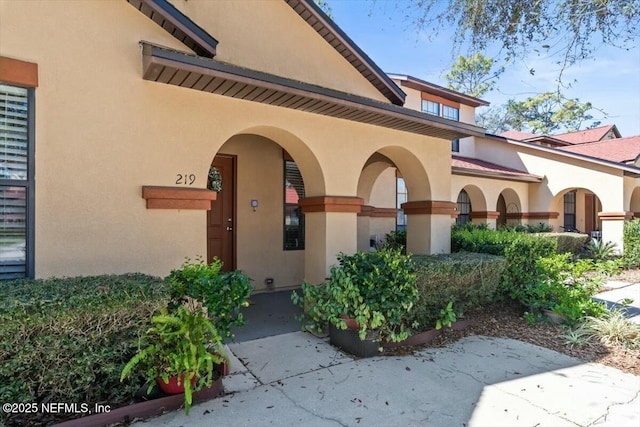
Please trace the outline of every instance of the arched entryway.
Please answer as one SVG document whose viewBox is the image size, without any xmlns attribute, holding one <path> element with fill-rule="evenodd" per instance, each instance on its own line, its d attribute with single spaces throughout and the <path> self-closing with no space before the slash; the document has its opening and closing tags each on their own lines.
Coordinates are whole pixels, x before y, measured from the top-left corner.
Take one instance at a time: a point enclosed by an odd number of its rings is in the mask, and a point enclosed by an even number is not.
<svg viewBox="0 0 640 427">
<path fill-rule="evenodd" d="M 496 206 L 496 210 L 499 214 L 496 220 L 496 225 L 498 228 L 508 226 L 520 224 L 521 212 L 521 206 L 520 199 L 515 191 L 510 188 L 506 188 L 499 194 Z"/>
<path fill-rule="evenodd" d="M 602 204 L 599 197 L 591 190 L 584 188 L 567 188 L 556 194 L 551 203 L 550 211 L 559 213 L 557 218 L 551 220 L 550 223 L 557 231 L 577 231 L 597 236 L 602 229 L 602 221 L 598 214 L 602 209 Z"/>
<path fill-rule="evenodd" d="M 442 237 L 432 235 L 435 202 L 431 201 L 431 193 L 428 175 L 424 167 L 415 155 L 402 147 L 391 146 L 379 149 L 368 158 L 362 169 L 357 190 L 358 197 L 364 200 L 364 206 L 358 218 L 358 249 L 366 250 L 378 239 L 388 232 L 396 230 L 407 231 L 407 251 L 414 253 L 429 253 L 442 244 Z M 447 223 L 451 214 L 447 211 Z"/>
<path fill-rule="evenodd" d="M 322 170 L 315 156 L 299 138 L 284 130 L 270 127 L 261 127 L 244 130 L 229 138 L 220 148 L 213 159 L 212 166 L 217 173 L 210 174 L 214 181 L 219 174 L 220 191 L 207 216 L 208 258 L 218 257 L 224 261 L 228 270 L 237 268 L 242 270 L 253 279 L 252 284 L 256 291 L 267 291 L 291 289 L 299 286 L 307 275 L 305 251 L 317 244 L 315 235 L 306 233 L 305 217 L 298 204 L 299 200 L 314 194 L 324 194 L 324 179 Z"/>
<path fill-rule="evenodd" d="M 479 223 L 488 223 L 492 218 L 496 219 L 487 209 L 486 199 L 481 189 L 475 185 L 469 184 L 460 189 L 456 196 L 456 224 L 461 225 L 468 222 Z"/>
</svg>

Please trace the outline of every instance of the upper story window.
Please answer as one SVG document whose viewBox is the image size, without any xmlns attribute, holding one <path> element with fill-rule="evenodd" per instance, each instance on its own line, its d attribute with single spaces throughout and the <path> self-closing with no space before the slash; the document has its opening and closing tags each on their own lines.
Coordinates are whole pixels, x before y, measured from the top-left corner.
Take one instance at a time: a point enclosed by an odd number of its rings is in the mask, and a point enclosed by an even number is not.
<svg viewBox="0 0 640 427">
<path fill-rule="evenodd" d="M 459 139 L 455 139 L 451 141 L 452 147 L 452 152 L 460 152 L 460 141 Z"/>
<path fill-rule="evenodd" d="M 441 115 L 445 118 L 457 121 L 459 121 L 459 109 L 451 106 L 443 105 L 443 110 L 442 108 L 443 114 Z"/>
<path fill-rule="evenodd" d="M 426 113 L 438 116 L 440 116 L 440 104 L 436 102 L 427 100 L 422 100 L 422 111 Z"/>
</svg>

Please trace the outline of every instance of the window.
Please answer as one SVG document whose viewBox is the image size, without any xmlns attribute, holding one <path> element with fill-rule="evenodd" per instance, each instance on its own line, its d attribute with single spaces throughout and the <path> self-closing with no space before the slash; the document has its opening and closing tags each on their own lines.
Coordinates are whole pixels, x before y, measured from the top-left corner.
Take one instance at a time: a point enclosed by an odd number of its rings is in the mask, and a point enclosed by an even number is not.
<svg viewBox="0 0 640 427">
<path fill-rule="evenodd" d="M 572 191 L 564 194 L 564 227 L 565 231 L 570 231 L 575 230 L 576 226 L 576 192 Z"/>
<path fill-rule="evenodd" d="M 401 207 L 402 204 L 408 201 L 408 193 L 406 187 L 405 182 L 403 178 L 397 174 L 396 182 L 397 186 L 396 191 L 396 206 L 398 210 L 396 220 L 396 231 L 405 231 L 407 224 L 407 216 L 403 211 Z"/>
<path fill-rule="evenodd" d="M 422 100 L 422 111 L 426 113 L 438 116 L 440 115 L 440 105 L 439 103 L 427 100 Z"/>
<path fill-rule="evenodd" d="M 451 141 L 452 147 L 452 152 L 459 152 L 460 150 L 460 148 L 459 139 L 455 139 Z"/>
<path fill-rule="evenodd" d="M 305 247 L 305 235 L 304 216 L 298 203 L 298 200 L 305 197 L 304 183 L 300 172 L 295 162 L 291 160 L 284 160 L 284 250 L 303 250 Z"/>
<path fill-rule="evenodd" d="M 457 204 L 458 216 L 456 219 L 456 224 L 461 225 L 466 223 L 470 221 L 470 214 L 472 210 L 470 199 L 466 191 L 462 190 L 459 194 L 457 200 Z"/>
<path fill-rule="evenodd" d="M 443 117 L 449 119 L 457 121 L 459 121 L 459 109 L 445 105 L 443 105 Z"/>
<path fill-rule="evenodd" d="M 33 121 L 34 105 L 34 90 L 0 83 L 0 279 L 8 279 L 33 277 L 34 265 L 33 261 L 34 197 L 33 157 L 34 131 Z"/>
</svg>

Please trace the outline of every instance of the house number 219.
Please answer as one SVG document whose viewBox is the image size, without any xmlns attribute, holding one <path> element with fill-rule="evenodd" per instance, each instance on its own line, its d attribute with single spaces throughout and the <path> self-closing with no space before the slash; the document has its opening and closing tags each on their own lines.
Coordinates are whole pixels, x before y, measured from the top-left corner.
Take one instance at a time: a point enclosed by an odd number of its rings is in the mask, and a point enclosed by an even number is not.
<svg viewBox="0 0 640 427">
<path fill-rule="evenodd" d="M 195 174 L 177 174 L 176 176 L 177 178 L 175 183 L 178 185 L 193 185 L 196 179 L 196 178 Z"/>
</svg>

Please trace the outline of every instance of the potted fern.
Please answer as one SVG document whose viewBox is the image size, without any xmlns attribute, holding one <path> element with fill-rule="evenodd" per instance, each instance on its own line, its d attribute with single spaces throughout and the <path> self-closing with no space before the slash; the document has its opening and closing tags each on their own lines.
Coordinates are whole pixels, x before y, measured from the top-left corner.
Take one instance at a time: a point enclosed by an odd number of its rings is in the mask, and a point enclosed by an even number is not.
<svg viewBox="0 0 640 427">
<path fill-rule="evenodd" d="M 151 318 L 152 327 L 147 332 L 143 339 L 146 345 L 125 365 L 121 374 L 121 381 L 132 374 L 135 368 L 141 370 L 149 386 L 146 393 L 150 393 L 155 383 L 167 394 L 185 393 L 185 410 L 188 415 L 193 399 L 193 393 L 211 385 L 222 376 L 217 367 L 224 362 L 225 358 L 222 348 L 222 338 L 213 324 L 206 315 L 202 306 L 194 301 L 192 303 L 177 307 L 173 313 L 165 310 Z"/>
</svg>

